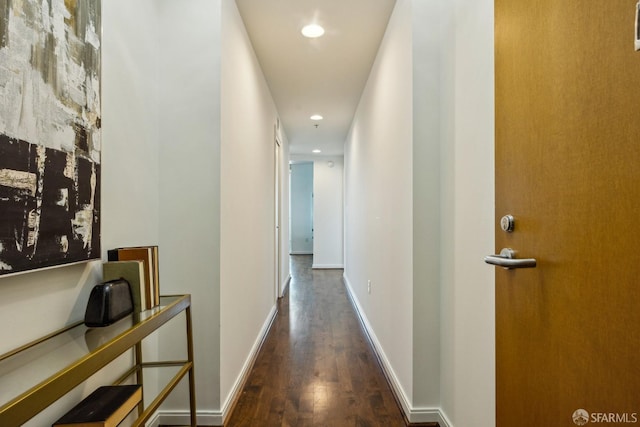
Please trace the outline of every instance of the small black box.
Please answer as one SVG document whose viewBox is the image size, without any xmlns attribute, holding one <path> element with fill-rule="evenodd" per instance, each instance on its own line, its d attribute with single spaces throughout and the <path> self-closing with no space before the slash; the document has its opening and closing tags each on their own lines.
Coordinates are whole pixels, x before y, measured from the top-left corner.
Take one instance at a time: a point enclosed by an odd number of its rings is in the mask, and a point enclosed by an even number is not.
<svg viewBox="0 0 640 427">
<path fill-rule="evenodd" d="M 91 291 L 85 314 L 85 318 L 84 323 L 89 327 L 98 327 L 107 326 L 125 317 L 133 312 L 133 306 L 131 290 L 129 283 L 123 279 L 116 279 L 96 285 Z"/>
</svg>

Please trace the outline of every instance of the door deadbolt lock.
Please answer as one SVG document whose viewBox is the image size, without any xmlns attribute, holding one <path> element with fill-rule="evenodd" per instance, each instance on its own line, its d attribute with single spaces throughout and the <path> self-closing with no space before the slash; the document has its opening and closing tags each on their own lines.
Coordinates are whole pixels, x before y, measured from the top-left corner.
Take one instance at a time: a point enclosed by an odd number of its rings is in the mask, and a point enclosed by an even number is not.
<svg viewBox="0 0 640 427">
<path fill-rule="evenodd" d="M 514 230 L 515 224 L 515 220 L 513 216 L 511 215 L 506 215 L 501 218 L 500 224 L 503 231 L 507 232 L 511 232 Z"/>
</svg>

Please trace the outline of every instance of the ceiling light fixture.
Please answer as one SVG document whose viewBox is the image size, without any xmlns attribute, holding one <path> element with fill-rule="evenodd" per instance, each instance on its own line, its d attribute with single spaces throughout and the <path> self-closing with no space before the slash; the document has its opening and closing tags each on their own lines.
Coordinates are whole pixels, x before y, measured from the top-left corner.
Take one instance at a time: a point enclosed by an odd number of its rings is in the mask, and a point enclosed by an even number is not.
<svg viewBox="0 0 640 427">
<path fill-rule="evenodd" d="M 322 150 L 317 149 L 314 149 L 312 152 L 317 154 L 322 152 L 320 151 Z"/>
<path fill-rule="evenodd" d="M 315 24 L 309 24 L 302 28 L 301 32 L 305 37 L 310 38 L 317 38 L 322 36 L 325 32 L 324 28 L 319 25 Z"/>
<path fill-rule="evenodd" d="M 311 120 L 318 121 L 323 120 L 323 116 L 319 115 L 320 114 L 315 114 L 310 117 Z"/>
</svg>

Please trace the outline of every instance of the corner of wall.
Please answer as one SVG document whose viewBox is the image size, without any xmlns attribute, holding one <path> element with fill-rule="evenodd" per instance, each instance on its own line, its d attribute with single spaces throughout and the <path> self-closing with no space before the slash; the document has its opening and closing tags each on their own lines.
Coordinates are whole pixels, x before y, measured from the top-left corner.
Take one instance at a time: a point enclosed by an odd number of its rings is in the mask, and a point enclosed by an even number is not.
<svg viewBox="0 0 640 427">
<path fill-rule="evenodd" d="M 159 211 L 160 218 L 161 286 L 163 293 L 190 293 L 192 297 L 192 311 L 195 348 L 195 368 L 198 376 L 196 395 L 200 411 L 217 411 L 220 407 L 220 321 L 220 223 L 221 81 L 222 0 L 156 0 L 154 4 L 159 13 L 159 45 L 162 49 L 156 65 L 159 69 L 159 154 L 160 180 L 158 186 L 160 194 Z M 162 411 L 183 410 L 186 400 L 181 391 L 170 396 L 163 404 Z M 172 354 L 171 340 L 160 340 L 160 353 Z"/>
<path fill-rule="evenodd" d="M 440 88 L 440 72 L 442 49 L 442 41 L 438 30 L 441 12 L 439 3 L 413 1 L 409 20 L 412 30 L 412 92 L 413 142 L 412 146 L 413 190 L 413 349 L 414 405 L 418 407 L 438 407 L 440 400 L 440 363 L 441 339 L 440 335 L 441 251 L 442 242 L 440 232 L 441 227 L 440 202 L 442 189 L 440 156 L 441 144 L 441 118 L 442 98 Z"/>
</svg>

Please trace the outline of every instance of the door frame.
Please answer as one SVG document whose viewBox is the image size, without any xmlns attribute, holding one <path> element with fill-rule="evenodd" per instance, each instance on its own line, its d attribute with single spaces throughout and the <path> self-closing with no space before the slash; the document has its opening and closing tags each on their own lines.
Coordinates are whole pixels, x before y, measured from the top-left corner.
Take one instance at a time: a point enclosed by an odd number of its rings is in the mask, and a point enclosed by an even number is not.
<svg viewBox="0 0 640 427">
<path fill-rule="evenodd" d="M 278 127 L 276 124 L 274 127 L 274 216 L 275 222 L 274 229 L 274 256 L 275 260 L 274 273 L 274 281 L 275 301 L 282 296 L 281 269 L 281 256 L 282 252 L 281 243 L 282 240 L 281 235 L 281 222 L 282 178 L 281 152 L 282 146 L 278 132 Z"/>
</svg>

